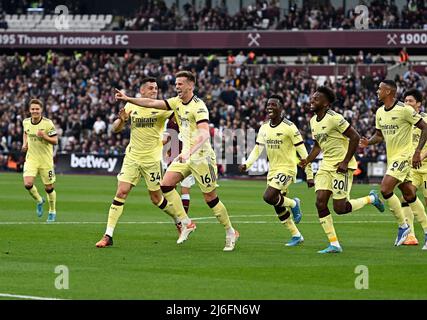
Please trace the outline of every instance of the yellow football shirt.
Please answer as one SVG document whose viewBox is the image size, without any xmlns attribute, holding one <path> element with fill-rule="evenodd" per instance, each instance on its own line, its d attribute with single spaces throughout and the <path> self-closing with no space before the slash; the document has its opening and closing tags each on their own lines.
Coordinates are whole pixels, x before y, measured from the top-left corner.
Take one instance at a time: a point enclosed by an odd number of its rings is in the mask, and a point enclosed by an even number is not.
<svg viewBox="0 0 427 320">
<path fill-rule="evenodd" d="M 184 153 L 189 152 L 191 148 L 195 145 L 195 138 L 199 135 L 197 127 L 198 123 L 205 122 L 209 122 L 209 112 L 205 104 L 201 99 L 194 95 L 188 103 L 184 104 L 178 96 L 165 100 L 166 103 L 169 108 L 174 111 L 175 115 L 180 131 L 181 139 L 182 137 L 183 147 L 182 152 Z M 209 156 L 214 156 L 214 152 L 208 139 L 191 157 L 192 160 L 203 159 Z"/>
<path fill-rule="evenodd" d="M 418 145 L 421 134 L 421 130 L 415 126 L 413 128 L 412 141 L 413 139 L 413 151 L 411 155 L 412 156 L 415 151 L 415 150 Z M 427 159 L 426 159 L 422 161 L 422 166 L 418 169 L 414 169 L 416 172 L 421 173 L 427 173 Z M 423 112 L 419 112 L 420 115 L 425 122 L 427 122 L 427 114 Z M 427 143 L 426 143 L 423 148 L 421 154 L 425 153 L 427 150 Z"/>
<path fill-rule="evenodd" d="M 323 157 L 320 168 L 324 170 L 329 170 L 336 171 L 336 164 L 344 160 L 348 150 L 349 143 L 349 139 L 343 134 L 350 126 L 347 120 L 340 114 L 332 110 L 328 110 L 322 119 L 318 120 L 316 114 L 311 118 L 310 123 L 312 136 L 318 143 L 322 151 Z M 355 158 L 353 155 L 348 165 L 348 169 L 357 169 L 357 163 Z"/>
<path fill-rule="evenodd" d="M 163 146 L 162 141 L 162 137 L 166 121 L 172 113 L 171 111 L 167 111 L 150 108 L 142 108 L 139 106 L 129 103 L 128 102 L 125 106 L 126 113 L 130 111 L 130 123 L 131 127 L 130 142 L 126 149 L 126 156 L 141 163 L 148 163 L 159 162 L 162 157 L 162 150 Z"/>
<path fill-rule="evenodd" d="M 55 127 L 52 121 L 44 117 L 42 117 L 38 123 L 33 124 L 31 118 L 24 119 L 23 124 L 23 128 L 24 132 L 27 136 L 28 150 L 26 154 L 26 162 L 28 162 L 35 166 L 42 168 L 49 168 L 53 167 L 53 152 L 54 146 L 42 138 L 37 136 L 38 129 L 46 132 L 49 137 L 57 136 L 57 134 Z"/>
<path fill-rule="evenodd" d="M 295 174 L 297 173 L 297 163 L 298 159 L 296 150 L 296 146 L 303 143 L 302 137 L 297 127 L 290 120 L 285 119 L 277 125 L 273 127 L 270 122 L 264 123 L 259 130 L 256 142 L 265 146 L 269 164 L 269 171 L 271 172 L 282 171 L 291 172 Z"/>
<path fill-rule="evenodd" d="M 396 160 L 410 159 L 414 153 L 412 143 L 413 126 L 422 119 L 420 114 L 415 111 L 412 107 L 404 105 L 402 102 L 397 101 L 390 110 L 385 110 L 384 105 L 377 110 L 376 115 L 376 129 L 381 130 L 386 145 L 387 161 L 389 163 Z"/>
</svg>

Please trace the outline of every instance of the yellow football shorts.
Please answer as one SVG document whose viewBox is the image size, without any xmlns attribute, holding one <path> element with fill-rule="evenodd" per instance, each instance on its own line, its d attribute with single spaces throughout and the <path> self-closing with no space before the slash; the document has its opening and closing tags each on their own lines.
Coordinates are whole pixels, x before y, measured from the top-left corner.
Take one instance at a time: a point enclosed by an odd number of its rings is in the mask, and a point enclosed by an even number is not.
<svg viewBox="0 0 427 320">
<path fill-rule="evenodd" d="M 295 178 L 295 174 L 291 172 L 284 172 L 272 171 L 274 172 L 269 172 L 267 178 L 267 185 L 281 191 L 281 193 L 287 193 L 289 186 L 294 182 Z"/>
<path fill-rule="evenodd" d="M 190 160 L 184 163 L 173 161 L 166 171 L 178 172 L 185 178 L 191 174 L 192 174 L 197 182 L 199 187 L 203 193 L 208 193 L 214 191 L 218 187 L 217 180 L 217 168 L 215 156 L 214 158 L 209 156 L 205 158 L 200 160 Z"/>
<path fill-rule="evenodd" d="M 328 190 L 332 192 L 332 198 L 337 200 L 342 199 L 350 199 L 350 193 L 352 185 L 353 179 L 353 170 L 349 169 L 345 174 L 330 170 L 325 170 L 319 169 L 315 176 L 315 191 L 322 190 Z"/>
<path fill-rule="evenodd" d="M 117 176 L 118 181 L 129 183 L 135 186 L 139 183 L 142 177 L 144 177 L 147 188 L 150 191 L 156 191 L 160 189 L 160 182 L 163 176 L 163 171 L 161 162 L 156 162 L 144 164 L 129 158 L 125 156 L 120 172 Z"/>
<path fill-rule="evenodd" d="M 55 170 L 54 172 L 54 167 L 41 167 L 38 165 L 27 161 L 24 163 L 23 172 L 23 177 L 37 177 L 37 175 L 40 175 L 42 182 L 46 185 L 55 183 L 56 179 Z"/>
<path fill-rule="evenodd" d="M 412 184 L 417 187 L 417 189 L 422 191 L 424 197 L 427 198 L 427 173 L 423 173 L 413 169 L 411 171 Z"/>
<path fill-rule="evenodd" d="M 395 178 L 401 182 L 401 183 L 405 182 L 412 181 L 411 171 L 412 171 L 411 165 L 409 160 L 405 159 L 406 160 L 399 160 L 393 161 L 389 164 L 387 169 L 386 174 Z"/>
</svg>

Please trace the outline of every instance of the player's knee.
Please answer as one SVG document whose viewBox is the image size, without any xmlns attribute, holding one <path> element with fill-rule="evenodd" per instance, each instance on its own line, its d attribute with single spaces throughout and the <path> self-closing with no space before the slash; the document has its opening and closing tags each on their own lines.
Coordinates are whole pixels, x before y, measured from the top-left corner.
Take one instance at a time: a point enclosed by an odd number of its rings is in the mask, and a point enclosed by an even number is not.
<svg viewBox="0 0 427 320">
<path fill-rule="evenodd" d="M 323 209 L 327 208 L 327 202 L 325 200 L 321 199 L 317 199 L 316 202 L 316 207 L 318 211 L 325 210 Z"/>
<path fill-rule="evenodd" d="M 51 193 L 55 190 L 54 189 L 53 187 L 49 188 L 45 188 L 46 193 L 50 194 Z"/>
<path fill-rule="evenodd" d="M 163 186 L 162 184 L 161 189 L 162 193 L 164 193 L 164 194 L 169 192 L 175 189 L 175 187 L 173 186 Z"/>
<path fill-rule="evenodd" d="M 351 212 L 351 204 L 348 202 L 341 202 L 337 203 L 333 203 L 335 204 L 333 205 L 335 213 L 339 215 L 344 214 Z"/>
<path fill-rule="evenodd" d="M 215 200 L 219 199 L 217 193 L 216 195 L 216 191 L 214 191 L 207 193 L 203 193 L 204 198 L 205 202 L 209 205 L 209 203 L 212 203 L 212 201 L 217 201 Z"/>
<path fill-rule="evenodd" d="M 392 197 L 394 193 L 392 192 L 394 191 L 391 191 L 385 188 L 383 190 L 382 186 L 380 191 L 384 199 L 386 199 L 386 200 Z"/>
<path fill-rule="evenodd" d="M 116 197 L 123 199 L 127 198 L 127 196 L 129 192 L 129 190 L 121 189 L 119 189 L 116 194 Z"/>
<path fill-rule="evenodd" d="M 415 202 L 417 198 L 416 199 L 416 195 L 415 193 L 411 194 L 412 193 L 406 193 L 408 194 L 403 194 L 403 197 L 408 204 Z"/>
<path fill-rule="evenodd" d="M 33 184 L 31 183 L 25 183 L 24 185 L 25 189 L 30 190 L 33 186 Z"/>
<path fill-rule="evenodd" d="M 410 203 L 414 201 L 415 201 L 416 197 L 416 193 L 415 189 L 411 188 L 409 188 L 407 189 L 402 191 L 402 195 L 405 200 L 405 201 Z"/>
<path fill-rule="evenodd" d="M 274 197 L 272 194 L 266 193 L 263 195 L 263 200 L 270 205 L 275 205 L 277 203 L 277 199 L 274 199 L 278 197 Z"/>
</svg>

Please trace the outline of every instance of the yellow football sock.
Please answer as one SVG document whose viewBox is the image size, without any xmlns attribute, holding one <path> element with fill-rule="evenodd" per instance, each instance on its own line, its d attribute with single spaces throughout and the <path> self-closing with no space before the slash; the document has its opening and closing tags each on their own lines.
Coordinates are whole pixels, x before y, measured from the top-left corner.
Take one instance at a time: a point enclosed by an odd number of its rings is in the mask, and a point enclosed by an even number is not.
<svg viewBox="0 0 427 320">
<path fill-rule="evenodd" d="M 278 203 L 277 202 L 276 206 L 283 207 L 289 207 L 294 208 L 296 205 L 296 201 L 290 198 L 286 197 L 282 195 L 280 195 Z M 283 198 L 283 202 L 282 200 Z"/>
<path fill-rule="evenodd" d="M 51 191 L 53 192 L 47 193 L 47 194 L 49 205 L 49 212 L 51 213 L 55 213 L 56 211 L 56 191 L 54 190 Z"/>
<path fill-rule="evenodd" d="M 411 229 L 409 235 L 415 236 L 414 227 L 414 215 L 408 203 L 404 202 L 406 203 L 402 204 L 402 211 L 405 217 L 407 222 Z"/>
<path fill-rule="evenodd" d="M 350 212 L 353 212 L 362 208 L 368 204 L 372 203 L 371 202 L 371 200 L 369 196 L 365 196 L 365 197 L 354 199 L 349 200 L 350 203 L 352 207 L 352 211 Z"/>
<path fill-rule="evenodd" d="M 110 207 L 108 218 L 107 229 L 106 234 L 112 237 L 113 235 L 114 230 L 119 219 L 123 212 L 125 200 L 117 197 L 115 197 L 113 202 Z"/>
<path fill-rule="evenodd" d="M 228 214 L 226 207 L 223 204 L 217 197 L 216 199 L 208 203 L 214 214 L 218 220 L 224 227 L 226 230 L 232 228 L 232 227 Z"/>
<path fill-rule="evenodd" d="M 409 203 L 409 206 L 410 208 L 417 220 L 421 225 L 425 233 L 427 230 L 427 216 L 425 212 L 425 209 L 422 203 L 418 197 L 417 197 L 415 202 Z"/>
<path fill-rule="evenodd" d="M 295 236 L 300 236 L 301 234 L 295 224 L 292 218 L 290 216 L 285 220 L 280 222 L 290 231 L 290 232 L 293 238 Z M 280 220 L 280 215 L 279 218 Z"/>
<path fill-rule="evenodd" d="M 171 206 L 168 210 L 169 212 L 173 212 L 173 216 L 179 217 L 180 221 L 187 219 L 188 219 L 188 217 L 183 206 L 179 193 L 174 189 L 170 191 L 163 194 L 169 204 L 171 204 Z"/>
<path fill-rule="evenodd" d="M 30 194 L 33 198 L 34 199 L 39 203 L 42 202 L 42 198 L 38 192 L 38 191 L 35 185 L 33 185 L 31 189 L 28 190 Z"/>
<path fill-rule="evenodd" d="M 399 226 L 405 223 L 405 219 L 404 215 L 402 211 L 401 203 L 398 197 L 394 194 L 389 198 L 384 200 L 387 202 L 387 203 L 392 213 L 395 217 Z"/>
<path fill-rule="evenodd" d="M 171 217 L 173 218 L 175 223 L 178 223 L 179 221 L 177 216 L 176 215 L 172 204 L 170 203 L 162 196 L 161 200 L 160 201 L 157 205 L 158 207 Z"/>
<path fill-rule="evenodd" d="M 292 199 L 285 197 L 284 198 L 284 202 L 283 204 L 284 206 L 294 208 L 296 205 L 296 201 Z"/>
<path fill-rule="evenodd" d="M 334 228 L 333 221 L 331 214 L 328 215 L 328 216 L 321 218 L 319 218 L 320 223 L 324 231 L 327 236 L 329 241 L 331 244 L 338 243 L 338 239 Z"/>
</svg>

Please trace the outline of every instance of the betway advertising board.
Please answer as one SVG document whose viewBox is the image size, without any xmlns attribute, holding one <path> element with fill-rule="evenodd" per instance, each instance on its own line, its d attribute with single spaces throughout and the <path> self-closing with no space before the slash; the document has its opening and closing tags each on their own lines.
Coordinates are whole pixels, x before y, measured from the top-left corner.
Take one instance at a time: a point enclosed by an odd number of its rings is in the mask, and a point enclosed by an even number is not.
<svg viewBox="0 0 427 320">
<path fill-rule="evenodd" d="M 103 155 L 81 154 L 61 154 L 57 156 L 56 169 L 56 173 L 60 173 L 67 174 L 71 173 L 76 174 L 103 174 L 101 175 L 109 174 L 111 175 L 118 174 L 122 165 L 123 159 L 123 155 Z"/>
</svg>

